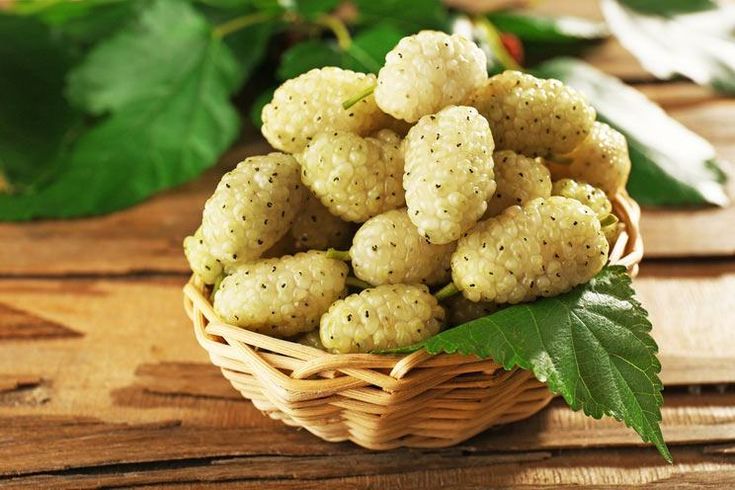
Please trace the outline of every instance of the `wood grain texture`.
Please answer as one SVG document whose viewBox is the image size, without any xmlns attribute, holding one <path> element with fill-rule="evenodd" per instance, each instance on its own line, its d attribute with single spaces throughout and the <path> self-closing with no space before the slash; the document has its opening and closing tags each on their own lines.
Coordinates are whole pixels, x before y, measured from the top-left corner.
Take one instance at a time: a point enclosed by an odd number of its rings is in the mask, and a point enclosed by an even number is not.
<svg viewBox="0 0 735 490">
<path fill-rule="evenodd" d="M 705 452 L 696 447 L 681 447 L 672 451 L 677 464 L 669 465 L 647 450 L 630 448 L 618 449 L 572 450 L 555 452 L 539 451 L 516 453 L 468 452 L 457 450 L 427 451 L 394 451 L 387 453 L 370 453 L 364 452 L 330 455 L 232 457 L 222 456 L 173 462 L 169 460 L 132 465 L 119 464 L 106 468 L 87 467 L 45 472 L 24 476 L 7 476 L 0 481 L 7 486 L 24 485 L 60 488 L 85 488 L 126 486 L 226 484 L 240 488 L 291 488 L 296 489 L 351 488 L 478 488 L 520 486 L 564 488 L 578 485 L 606 487 L 618 484 L 632 485 L 655 484 L 663 488 L 679 485 L 705 484 L 709 486 L 731 484 L 735 477 L 735 462 L 725 455 Z"/>
<path fill-rule="evenodd" d="M 77 337 L 29 341 L 9 339 L 0 343 L 0 374 L 34 375 L 50 381 L 54 388 L 51 400 L 40 413 L 90 416 L 113 419 L 126 411 L 137 411 L 138 404 L 150 409 L 140 413 L 140 421 L 180 418 L 186 414 L 191 424 L 201 419 L 226 424 L 239 416 L 236 412 L 228 413 L 222 409 L 239 400 L 230 397 L 226 388 L 214 385 L 219 379 L 215 370 L 190 374 L 186 363 L 207 364 L 207 356 L 194 341 L 190 323 L 183 313 L 181 290 L 185 277 L 151 277 L 123 279 L 0 279 L 0 303 L 78 332 Z M 645 263 L 635 285 L 641 300 L 650 312 L 663 366 L 662 378 L 668 386 L 693 383 L 735 383 L 735 339 L 732 335 L 732 320 L 735 316 L 735 262 L 683 263 Z M 197 400 L 165 393 L 165 385 L 181 391 L 196 385 L 200 378 L 212 391 L 197 394 Z M 24 413 L 21 406 L 16 414 Z"/>
<path fill-rule="evenodd" d="M 455 478 L 483 485 L 503 484 L 472 466 L 463 467 L 464 455 L 478 455 L 477 464 L 495 467 L 502 473 L 513 467 L 549 476 L 567 465 L 591 465 L 579 449 L 596 447 L 606 458 L 620 454 L 610 447 L 635 448 L 641 444 L 634 432 L 613 420 L 596 421 L 568 409 L 561 400 L 528 421 L 487 432 L 455 448 L 430 455 L 396 452 L 400 457 L 374 455 L 350 444 L 331 444 L 267 418 L 235 393 L 195 342 L 180 305 L 183 277 L 145 277 L 136 278 L 0 279 L 0 302 L 78 331 L 81 335 L 66 339 L 10 340 L 0 344 L 0 471 L 4 483 L 90 485 L 99 482 L 112 485 L 121 474 L 135 482 L 165 483 L 176 474 L 215 481 L 270 482 L 296 487 L 313 478 L 330 483 L 397 485 L 392 473 L 412 475 L 405 485 L 416 485 L 428 478 Z M 735 264 L 717 263 L 700 264 L 645 264 L 635 285 L 643 302 L 650 309 L 664 367 L 663 376 L 666 384 L 735 382 L 735 347 L 730 324 L 714 320 L 733 317 L 735 310 L 730 293 L 735 285 Z M 666 438 L 672 445 L 725 445 L 735 440 L 735 392 L 706 389 L 698 396 L 679 390 L 666 394 L 663 429 Z M 640 450 L 657 469 L 634 474 L 643 481 L 660 481 L 717 467 L 727 479 L 732 469 L 711 464 L 727 455 L 711 453 L 687 469 L 661 470 L 654 449 Z M 570 484 L 583 479 L 613 482 L 632 477 L 630 472 L 603 465 L 598 473 L 564 475 L 557 483 Z M 380 475 L 366 480 L 362 473 L 336 473 L 334 458 L 350 458 L 354 467 L 373 467 Z M 407 466 L 421 456 L 434 470 L 417 473 Z M 321 469 L 309 474 L 307 467 L 292 466 L 307 460 Z M 691 304 L 710 304 L 710 310 L 691 311 Z M 294 478 L 281 481 L 285 467 Z M 506 483 L 530 484 L 531 480 L 518 479 Z M 229 467 L 232 458 L 246 458 Z M 550 455 L 554 465 L 546 467 Z"/>
</svg>

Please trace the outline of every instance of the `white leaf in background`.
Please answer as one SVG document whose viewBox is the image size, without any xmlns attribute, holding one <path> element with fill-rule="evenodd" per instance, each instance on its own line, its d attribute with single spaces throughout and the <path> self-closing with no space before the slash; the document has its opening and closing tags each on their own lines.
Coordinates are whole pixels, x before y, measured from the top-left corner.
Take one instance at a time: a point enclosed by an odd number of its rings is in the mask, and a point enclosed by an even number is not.
<svg viewBox="0 0 735 490">
<path fill-rule="evenodd" d="M 709 85 L 726 92 L 735 93 L 735 5 L 718 4 L 718 8 L 704 10 L 694 13 L 684 13 L 673 15 L 667 11 L 667 1 L 661 1 L 661 15 L 640 12 L 617 0 L 602 0 L 602 9 L 610 28 L 624 46 L 635 55 L 644 67 L 658 78 L 667 79 L 677 74 L 683 75 L 702 85 Z"/>
</svg>

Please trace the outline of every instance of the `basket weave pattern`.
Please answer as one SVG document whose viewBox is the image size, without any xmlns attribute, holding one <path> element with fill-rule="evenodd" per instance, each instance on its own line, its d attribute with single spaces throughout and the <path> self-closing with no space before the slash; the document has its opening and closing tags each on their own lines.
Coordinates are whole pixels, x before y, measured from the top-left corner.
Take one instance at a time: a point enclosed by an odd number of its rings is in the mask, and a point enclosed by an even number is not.
<svg viewBox="0 0 735 490">
<path fill-rule="evenodd" d="M 493 426 L 525 419 L 539 411 L 554 397 L 530 372 L 519 370 L 506 371 L 492 360 L 484 360 L 469 356 L 441 354 L 433 357 L 422 350 L 406 356 L 363 354 L 337 355 L 285 340 L 273 338 L 221 322 L 212 308 L 206 287 L 193 277 L 184 288 L 186 310 L 193 323 L 196 338 L 235 389 L 266 414 L 289 425 L 301 427 L 328 441 L 350 440 L 366 448 L 381 450 L 399 447 L 445 447 L 459 443 Z M 610 263 L 626 266 L 632 276 L 636 275 L 642 255 L 642 243 L 639 233 L 640 208 L 627 194 L 619 194 L 613 201 L 616 214 L 626 226 L 610 253 Z"/>
</svg>

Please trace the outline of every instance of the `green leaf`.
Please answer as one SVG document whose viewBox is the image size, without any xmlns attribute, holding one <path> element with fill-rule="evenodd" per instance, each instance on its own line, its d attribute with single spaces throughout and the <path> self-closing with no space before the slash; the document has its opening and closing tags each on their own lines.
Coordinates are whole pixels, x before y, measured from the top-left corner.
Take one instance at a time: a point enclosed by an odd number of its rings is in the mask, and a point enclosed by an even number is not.
<svg viewBox="0 0 735 490">
<path fill-rule="evenodd" d="M 262 125 L 262 118 L 261 116 L 263 107 L 271 101 L 276 87 L 272 87 L 259 94 L 253 102 L 249 111 L 249 117 L 254 126 L 259 129 Z"/>
<path fill-rule="evenodd" d="M 80 114 L 73 110 L 63 97 L 64 78 L 73 61 L 62 40 L 54 36 L 47 26 L 33 18 L 0 15 L 0 170 L 16 189 L 20 190 L 39 185 L 52 176 L 57 164 L 56 156 L 66 142 L 73 137 L 74 130 L 80 120 Z"/>
<path fill-rule="evenodd" d="M 224 41 L 231 51 L 239 67 L 239 72 L 234 84 L 237 87 L 241 86 L 247 81 L 262 62 L 272 35 L 280 23 L 274 18 L 253 25 L 233 33 L 225 37 Z"/>
<path fill-rule="evenodd" d="M 638 433 L 644 441 L 653 443 L 668 462 L 672 460 L 660 429 L 662 398 L 662 384 L 658 376 L 661 366 L 656 356 L 657 346 L 650 333 L 652 327 L 645 310 L 635 298 L 630 279 L 623 266 L 606 267 L 591 281 L 561 296 L 542 299 L 532 303 L 513 306 L 441 333 L 416 346 L 413 350 L 422 347 L 432 354 L 444 352 L 491 357 L 508 369 L 518 367 L 531 370 L 540 381 L 547 383 L 551 391 L 562 395 L 571 408 L 596 418 L 607 415 L 624 422 Z"/>
<path fill-rule="evenodd" d="M 735 5 L 724 5 L 716 9 L 707 2 L 690 2 L 691 5 L 699 5 L 698 10 L 693 8 L 684 14 L 677 15 L 667 7 L 661 7 L 659 16 L 629 8 L 621 0 L 602 0 L 603 11 L 610 27 L 623 45 L 635 56 L 645 68 L 658 78 L 667 79 L 679 74 L 689 78 L 701 85 L 709 85 L 725 93 L 735 94 Z M 683 2 L 659 2 L 668 6 L 679 5 Z"/>
<path fill-rule="evenodd" d="M 632 9 L 644 14 L 669 16 L 686 13 L 692 13 L 717 8 L 717 3 L 712 0 L 668 0 L 664 1 L 658 0 L 621 0 L 621 3 Z"/>
<path fill-rule="evenodd" d="M 321 40 L 309 40 L 293 45 L 283 53 L 277 72 L 277 76 L 279 80 L 285 80 L 293 78 L 314 68 L 319 68 L 325 66 L 341 66 L 343 57 L 336 45 L 330 42 Z"/>
<path fill-rule="evenodd" d="M 177 6 L 172 1 L 158 1 L 142 16 L 137 24 L 96 47 L 88 56 L 84 63 L 72 72 L 68 81 L 68 97 L 77 105 L 94 114 L 117 110 L 131 103 L 147 100 L 151 101 L 176 90 L 176 80 L 196 72 L 202 63 L 203 53 L 213 43 L 207 38 L 210 34 L 209 27 L 202 17 L 184 4 Z M 163 19 L 162 13 L 169 10 L 186 16 L 180 19 Z M 228 91 L 234 89 L 234 78 L 227 78 L 232 85 L 227 87 Z"/>
<path fill-rule="evenodd" d="M 598 40 L 608 36 L 609 32 L 605 24 L 581 18 L 565 16 L 555 17 L 542 16 L 512 11 L 499 11 L 488 14 L 488 18 L 498 30 L 516 35 L 520 39 L 527 42 L 564 43 Z"/>
<path fill-rule="evenodd" d="M 161 190 L 184 182 L 196 176 L 213 163 L 234 139 L 238 129 L 238 117 L 228 100 L 239 74 L 230 50 L 213 35 L 209 23 L 186 3 L 175 0 L 157 0 L 150 3 L 137 24 L 126 29 L 96 48 L 75 74 L 73 91 L 84 105 L 98 112 L 111 111 L 111 115 L 80 137 L 65 160 L 64 172 L 52 183 L 36 192 L 18 196 L 0 196 L 0 219 L 15 220 L 37 217 L 66 217 L 103 213 L 129 206 Z"/>
<path fill-rule="evenodd" d="M 412 0 L 409 4 L 403 0 L 353 0 L 359 11 L 358 22 L 365 25 L 371 25 L 381 22 L 390 22 L 399 28 L 403 30 L 404 34 L 412 34 L 423 29 L 432 29 L 445 30 L 449 21 L 449 15 L 447 10 L 440 1 L 432 0 Z"/>
<path fill-rule="evenodd" d="M 141 2 L 137 0 L 78 0 L 71 2 L 67 0 L 41 0 L 33 2 L 16 2 L 13 6 L 13 11 L 21 15 L 32 16 L 53 27 L 57 31 L 62 34 L 66 41 L 86 47 L 103 38 L 110 36 L 134 17 Z"/>
<path fill-rule="evenodd" d="M 403 37 L 404 33 L 392 23 L 387 22 L 383 22 L 370 27 L 360 30 L 353 39 L 348 52 L 349 56 L 345 63 L 345 67 L 356 71 L 377 73 L 384 64 L 386 55 L 400 40 Z"/>
<path fill-rule="evenodd" d="M 314 19 L 320 16 L 328 13 L 334 9 L 341 0 L 294 0 L 293 9 L 303 17 L 309 19 Z"/>
<path fill-rule="evenodd" d="M 568 58 L 559 58 L 545 63 L 533 71 L 539 76 L 559 79 L 580 91 L 597 110 L 598 118 L 608 123 L 627 137 L 633 167 L 628 186 L 631 195 L 642 204 L 664 206 L 713 204 L 723 206 L 730 202 L 722 186 L 723 171 L 718 167 L 715 151 L 711 144 L 668 116 L 661 108 L 635 89 L 579 60 Z"/>
</svg>

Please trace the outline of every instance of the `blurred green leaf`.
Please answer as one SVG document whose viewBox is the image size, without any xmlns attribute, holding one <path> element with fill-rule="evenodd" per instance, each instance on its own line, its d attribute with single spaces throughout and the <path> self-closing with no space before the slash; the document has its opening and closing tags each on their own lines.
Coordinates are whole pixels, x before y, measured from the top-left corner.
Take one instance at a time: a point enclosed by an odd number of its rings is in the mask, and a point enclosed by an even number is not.
<svg viewBox="0 0 735 490">
<path fill-rule="evenodd" d="M 294 10 L 305 18 L 310 19 L 314 19 L 331 11 L 340 3 L 340 0 L 294 0 L 293 7 Z"/>
<path fill-rule="evenodd" d="M 631 195 L 644 205 L 696 205 L 707 204 L 726 205 L 729 201 L 722 185 L 724 173 L 718 167 L 715 151 L 711 144 L 670 117 L 658 106 L 632 87 L 626 85 L 616 78 L 605 74 L 582 61 L 570 58 L 559 58 L 545 63 L 533 71 L 542 77 L 559 79 L 580 91 L 597 110 L 599 119 L 608 123 L 627 137 L 632 163 L 632 171 L 628 186 Z"/>
<path fill-rule="evenodd" d="M 254 0 L 195 0 L 199 3 L 203 5 L 220 9 L 239 9 L 248 8 L 252 6 Z"/>
<path fill-rule="evenodd" d="M 341 66 L 343 58 L 342 54 L 333 42 L 322 40 L 309 40 L 293 45 L 283 53 L 277 72 L 278 79 L 283 81 L 297 76 L 314 68 L 319 68 L 325 66 Z"/>
<path fill-rule="evenodd" d="M 256 128 L 260 128 L 262 125 L 262 120 L 261 115 L 263 107 L 266 105 L 272 100 L 275 87 L 271 87 L 263 92 L 257 96 L 252 105 L 249 112 L 249 117 L 251 121 Z"/>
<path fill-rule="evenodd" d="M 653 15 L 670 16 L 680 14 L 697 12 L 717 8 L 717 3 L 712 0 L 620 0 L 626 6 L 641 13 Z"/>
<path fill-rule="evenodd" d="M 230 51 L 221 40 L 213 36 L 209 22 L 186 3 L 175 0 L 157 0 L 150 3 L 136 25 L 127 28 L 95 49 L 75 73 L 73 90 L 81 104 L 97 112 L 112 111 L 111 115 L 79 138 L 65 162 L 64 172 L 52 183 L 36 192 L 17 196 L 0 196 L 0 219 L 17 220 L 38 217 L 67 217 L 104 213 L 134 204 L 161 190 L 187 181 L 208 168 L 237 136 L 238 117 L 228 100 L 238 78 L 238 67 Z"/>
<path fill-rule="evenodd" d="M 566 16 L 554 17 L 541 16 L 512 11 L 499 11 L 488 14 L 488 18 L 498 30 L 516 35 L 521 40 L 528 41 L 564 43 L 597 40 L 607 37 L 609 33 L 605 23 L 592 21 L 587 19 Z"/>
<path fill-rule="evenodd" d="M 239 73 L 235 83 L 236 86 L 240 86 L 248 80 L 256 69 L 262 62 L 272 36 L 276 31 L 279 25 L 279 21 L 275 19 L 257 23 L 245 29 L 237 31 L 225 37 L 224 42 L 230 48 L 239 67 Z"/>
<path fill-rule="evenodd" d="M 645 68 L 658 78 L 667 79 L 679 74 L 689 78 L 702 85 L 710 85 L 721 91 L 735 95 L 735 5 L 723 5 L 718 8 L 709 2 L 694 1 L 686 3 L 691 7 L 682 14 L 672 8 L 686 2 L 656 2 L 661 5 L 656 12 L 634 10 L 630 4 L 647 4 L 651 2 L 633 2 L 629 0 L 603 0 L 602 7 L 609 26 L 621 42 L 641 63 Z"/>
<path fill-rule="evenodd" d="M 400 40 L 404 34 L 393 23 L 383 22 L 371 27 L 360 30 L 353 40 L 348 51 L 349 57 L 345 63 L 345 67 L 356 71 L 377 73 L 385 62 L 385 56 Z"/>
<path fill-rule="evenodd" d="M 407 2 L 400 0 L 354 0 L 353 3 L 357 6 L 359 13 L 358 22 L 367 25 L 371 25 L 382 22 L 390 22 L 402 30 L 404 34 L 413 34 L 422 29 L 432 29 L 445 30 L 449 22 L 449 16 L 448 11 L 440 1 L 432 0 L 414 0 Z"/>
<path fill-rule="evenodd" d="M 52 34 L 49 28 L 36 19 L 4 15 L 0 15 L 0 170 L 18 190 L 40 184 L 51 176 L 57 162 L 57 154 L 71 137 L 81 115 L 71 108 L 63 96 L 64 78 L 73 61 L 63 42 Z"/>
<path fill-rule="evenodd" d="M 186 4 L 174 9 L 172 1 L 157 1 L 141 17 L 138 23 L 98 46 L 88 55 L 84 63 L 71 72 L 68 81 L 68 96 L 77 106 L 95 114 L 117 110 L 132 103 L 142 101 L 152 102 L 177 90 L 176 80 L 197 70 L 201 66 L 204 51 L 208 49 L 210 42 L 202 42 L 206 35 L 211 35 L 206 21 Z M 184 18 L 163 20 L 160 13 L 169 10 L 185 14 Z M 230 78 L 228 90 L 234 89 L 235 80 Z"/>
</svg>

